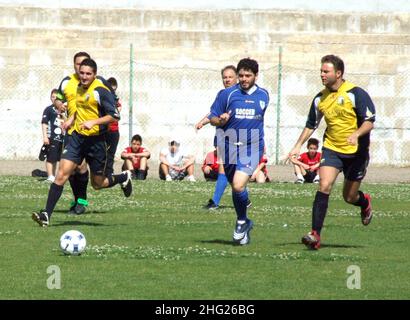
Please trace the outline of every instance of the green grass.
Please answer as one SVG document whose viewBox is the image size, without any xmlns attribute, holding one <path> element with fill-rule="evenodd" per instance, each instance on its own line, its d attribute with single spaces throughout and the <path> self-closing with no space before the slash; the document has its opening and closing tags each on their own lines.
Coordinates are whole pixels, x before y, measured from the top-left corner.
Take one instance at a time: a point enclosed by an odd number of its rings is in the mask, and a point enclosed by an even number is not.
<svg viewBox="0 0 410 320">
<path fill-rule="evenodd" d="M 128 199 L 124 198 L 119 187 L 97 192 L 90 188 L 88 213 L 79 217 L 65 214 L 71 199 L 71 190 L 67 185 L 54 213 L 50 228 L 41 228 L 31 220 L 31 211 L 44 207 L 49 185 L 29 177 L 8 177 L 0 180 L 0 231 L 1 254 L 0 263 L 0 299 L 253 299 L 410 299 L 410 271 L 410 215 L 410 186 L 402 184 L 392 185 L 365 184 L 363 189 L 373 195 L 374 218 L 370 226 L 362 227 L 358 208 L 345 204 L 341 197 L 341 184 L 337 185 L 331 197 L 328 214 L 322 234 L 323 249 L 309 252 L 300 242 L 300 237 L 310 229 L 311 207 L 316 189 L 315 185 L 278 184 L 250 185 L 250 194 L 253 205 L 249 215 L 255 222 L 251 244 L 243 247 L 233 246 L 231 240 L 235 217 L 229 188 L 221 201 L 224 208 L 211 213 L 201 209 L 212 193 L 214 184 L 205 182 L 189 183 L 167 183 L 159 181 L 134 182 L 134 194 Z M 78 229 L 86 235 L 87 251 L 82 256 L 64 256 L 59 249 L 59 236 L 69 229 Z M 351 265 L 359 265 L 361 273 L 361 290 L 347 289 L 347 268 Z M 46 270 L 52 264 L 61 269 L 61 289 L 49 290 L 46 281 L 51 275 Z"/>
</svg>

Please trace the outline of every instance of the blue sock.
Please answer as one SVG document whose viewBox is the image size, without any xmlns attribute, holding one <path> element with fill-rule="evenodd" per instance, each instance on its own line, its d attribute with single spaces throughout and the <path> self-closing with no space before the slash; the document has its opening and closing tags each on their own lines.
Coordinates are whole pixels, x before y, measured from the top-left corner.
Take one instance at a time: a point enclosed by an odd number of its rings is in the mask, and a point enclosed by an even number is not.
<svg viewBox="0 0 410 320">
<path fill-rule="evenodd" d="M 246 188 L 244 191 L 238 193 L 233 191 L 232 194 L 233 201 L 237 216 L 237 220 L 247 220 L 247 212 L 248 192 Z"/>
<path fill-rule="evenodd" d="M 223 174 L 219 173 L 218 176 L 216 183 L 214 194 L 212 200 L 213 200 L 215 204 L 219 205 L 220 201 L 228 183 L 227 179 L 225 174 Z"/>
</svg>

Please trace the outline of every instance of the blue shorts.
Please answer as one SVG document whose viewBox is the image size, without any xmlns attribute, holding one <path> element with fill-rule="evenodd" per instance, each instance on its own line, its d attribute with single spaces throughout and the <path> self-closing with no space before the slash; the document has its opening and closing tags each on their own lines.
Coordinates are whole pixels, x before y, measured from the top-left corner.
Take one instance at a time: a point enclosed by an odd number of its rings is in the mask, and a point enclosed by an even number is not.
<svg viewBox="0 0 410 320">
<path fill-rule="evenodd" d="M 357 153 L 352 155 L 339 153 L 329 149 L 322 147 L 322 153 L 320 167 L 327 166 L 336 168 L 344 173 L 345 179 L 352 181 L 361 181 L 365 177 L 370 158 L 368 150 Z"/>
<path fill-rule="evenodd" d="M 74 131 L 68 140 L 68 144 L 64 148 L 61 158 L 72 161 L 78 165 L 80 165 L 85 158 L 90 167 L 90 171 L 95 175 L 106 175 L 107 155 L 107 149 L 108 149 L 106 144 L 105 135 L 89 136 L 81 135 Z"/>
<path fill-rule="evenodd" d="M 236 151 L 232 149 L 229 155 L 227 150 L 225 153 L 225 159 L 223 159 L 225 174 L 229 182 L 232 183 L 234 175 L 236 171 L 241 171 L 250 176 L 251 176 L 258 166 L 261 158 L 263 157 L 264 145 L 260 145 L 253 151 L 250 146 L 246 147 L 237 147 Z"/>
</svg>

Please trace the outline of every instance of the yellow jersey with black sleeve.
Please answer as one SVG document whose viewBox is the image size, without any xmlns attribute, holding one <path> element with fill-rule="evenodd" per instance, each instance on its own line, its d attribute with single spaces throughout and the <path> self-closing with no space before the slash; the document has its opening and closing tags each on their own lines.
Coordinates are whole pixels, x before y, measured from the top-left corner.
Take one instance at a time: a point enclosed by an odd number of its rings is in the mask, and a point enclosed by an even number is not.
<svg viewBox="0 0 410 320">
<path fill-rule="evenodd" d="M 80 81 L 76 73 L 66 77 L 62 80 L 58 89 L 57 98 L 56 96 L 57 99 L 67 103 L 67 113 L 68 117 L 69 117 L 74 114 L 74 113 L 76 109 L 76 102 L 77 88 L 80 82 Z"/>
<path fill-rule="evenodd" d="M 86 129 L 80 129 L 80 125 L 85 121 L 97 119 L 109 114 L 116 119 L 119 119 L 119 115 L 115 107 L 115 102 L 114 97 L 107 86 L 106 86 L 99 80 L 96 78 L 86 90 L 79 84 L 77 88 L 76 101 L 76 113 L 73 128 L 78 133 L 85 136 L 94 136 L 104 134 L 107 130 L 107 125 L 95 125 L 90 130 Z"/>
<path fill-rule="evenodd" d="M 337 91 L 331 92 L 326 88 L 316 95 L 312 102 L 306 125 L 307 128 L 316 129 L 324 116 L 327 127 L 324 134 L 323 147 L 327 148 L 336 152 L 344 154 L 354 154 L 368 149 L 370 142 L 370 132 L 358 139 L 358 145 L 354 146 L 347 143 L 348 137 L 360 127 L 364 121 L 375 122 L 375 107 L 370 97 L 366 91 L 350 82 L 344 81 Z"/>
</svg>

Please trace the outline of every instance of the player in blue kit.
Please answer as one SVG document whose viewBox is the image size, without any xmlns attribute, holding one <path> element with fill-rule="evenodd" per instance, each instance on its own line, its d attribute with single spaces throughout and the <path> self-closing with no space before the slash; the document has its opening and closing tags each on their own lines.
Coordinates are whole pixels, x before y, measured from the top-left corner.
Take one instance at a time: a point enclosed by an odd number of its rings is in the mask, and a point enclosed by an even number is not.
<svg viewBox="0 0 410 320">
<path fill-rule="evenodd" d="M 239 61 L 237 68 L 238 72 L 239 83 L 220 92 L 211 108 L 211 113 L 209 117 L 211 124 L 218 127 L 217 132 L 217 144 L 224 166 L 226 176 L 231 185 L 233 201 L 237 217 L 236 225 L 233 235 L 233 242 L 244 246 L 250 242 L 250 233 L 254 222 L 247 217 L 247 212 L 249 200 L 247 186 L 250 177 L 258 165 L 264 150 L 264 115 L 269 103 L 269 95 L 266 90 L 256 85 L 259 69 L 257 61 L 247 58 Z"/>
</svg>

